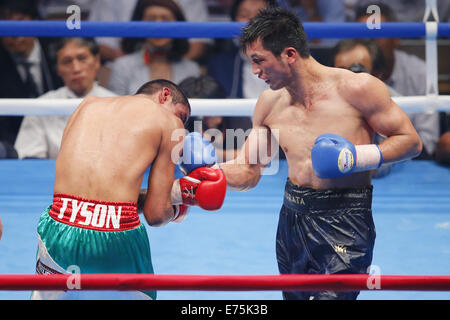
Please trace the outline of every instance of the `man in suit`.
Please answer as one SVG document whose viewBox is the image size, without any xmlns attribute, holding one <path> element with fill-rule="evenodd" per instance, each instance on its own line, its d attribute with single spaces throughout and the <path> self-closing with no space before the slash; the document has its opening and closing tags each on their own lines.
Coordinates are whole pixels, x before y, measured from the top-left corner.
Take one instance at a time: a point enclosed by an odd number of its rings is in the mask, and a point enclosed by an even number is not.
<svg viewBox="0 0 450 320">
<path fill-rule="evenodd" d="M 57 70 L 66 85 L 56 90 L 51 90 L 38 98 L 41 99 L 69 99 L 84 98 L 88 96 L 106 97 L 107 96 L 115 96 L 115 94 L 97 84 L 96 79 L 97 73 L 100 67 L 100 58 L 98 45 L 93 38 L 83 38 L 72 37 L 68 38 L 62 38 L 56 47 L 57 59 Z M 26 115 L 23 120 L 14 145 L 20 159 L 27 158 L 49 158 L 56 159 L 59 151 L 64 130 L 71 115 L 54 115 L 42 116 Z"/>
<path fill-rule="evenodd" d="M 49 45 L 34 37 L 2 37 L 0 40 L 0 98 L 34 98 L 48 91 L 62 86 L 62 81 L 55 71 L 50 54 Z M 20 1 L 2 0 L 0 3 L 0 20 L 36 20 L 40 18 L 34 1 Z M 0 149 L 7 151 L 2 154 L 4 158 L 14 158 L 18 156 L 13 147 L 23 116 L 0 116 Z"/>
</svg>

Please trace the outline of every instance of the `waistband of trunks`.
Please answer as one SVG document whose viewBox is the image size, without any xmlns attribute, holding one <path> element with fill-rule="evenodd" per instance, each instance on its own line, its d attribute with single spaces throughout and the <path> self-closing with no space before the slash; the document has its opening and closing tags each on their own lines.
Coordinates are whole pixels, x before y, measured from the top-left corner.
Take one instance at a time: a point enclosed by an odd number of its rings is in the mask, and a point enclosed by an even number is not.
<svg viewBox="0 0 450 320">
<path fill-rule="evenodd" d="M 330 189 L 318 190 L 293 184 L 288 178 L 287 180 L 285 188 L 283 204 L 290 209 L 298 211 L 321 210 L 361 208 L 371 209 L 373 186 L 371 185 L 366 187 L 354 188 Z"/>
<path fill-rule="evenodd" d="M 101 231 L 122 231 L 137 228 L 140 224 L 140 220 L 137 211 L 137 204 L 133 202 L 118 202 L 88 199 L 77 196 L 59 193 L 55 193 L 53 199 L 53 203 L 49 211 L 49 215 L 57 221 L 76 227 Z"/>
</svg>

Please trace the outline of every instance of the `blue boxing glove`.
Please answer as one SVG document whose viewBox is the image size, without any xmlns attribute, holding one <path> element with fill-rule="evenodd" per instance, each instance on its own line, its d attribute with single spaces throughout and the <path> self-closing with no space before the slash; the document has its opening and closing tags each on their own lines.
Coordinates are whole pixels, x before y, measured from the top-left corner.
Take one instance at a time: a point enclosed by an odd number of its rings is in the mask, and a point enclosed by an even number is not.
<svg viewBox="0 0 450 320">
<path fill-rule="evenodd" d="M 196 132 L 187 135 L 184 140 L 184 144 L 179 165 L 181 171 L 186 175 L 179 179 L 175 180 L 172 187 L 171 198 L 173 205 L 198 206 L 205 210 L 217 210 L 222 206 L 226 192 L 226 179 L 222 170 L 214 165 L 216 164 L 216 157 L 215 150 L 211 143 Z M 175 219 L 179 219 L 175 212 Z"/>
<path fill-rule="evenodd" d="M 335 134 L 326 133 L 321 135 L 317 138 L 311 151 L 311 156 L 313 168 L 316 175 L 320 178 L 337 178 L 349 175 L 354 172 L 370 170 L 376 169 L 380 167 L 382 163 L 382 154 L 378 146 L 374 144 L 366 145 L 359 145 L 355 147 L 350 141 L 343 137 Z"/>
<path fill-rule="evenodd" d="M 217 163 L 217 159 L 215 150 L 211 142 L 204 138 L 203 138 L 201 134 L 197 132 L 190 132 L 184 139 L 184 143 L 183 147 L 182 154 L 179 165 L 181 170 L 185 175 L 190 173 L 196 169 L 202 167 L 210 167 Z"/>
</svg>

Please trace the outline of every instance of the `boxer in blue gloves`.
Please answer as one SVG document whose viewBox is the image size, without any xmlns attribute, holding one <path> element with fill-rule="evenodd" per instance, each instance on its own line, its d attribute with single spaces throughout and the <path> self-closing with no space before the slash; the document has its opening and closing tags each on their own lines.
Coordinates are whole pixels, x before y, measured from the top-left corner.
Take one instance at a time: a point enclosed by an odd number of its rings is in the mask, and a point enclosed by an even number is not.
<svg viewBox="0 0 450 320">
<path fill-rule="evenodd" d="M 304 30 L 296 16 L 289 12 L 278 8 L 268 8 L 263 10 L 243 28 L 241 40 L 245 52 L 252 62 L 253 73 L 270 85 L 270 89 L 263 92 L 258 99 L 253 113 L 253 128 L 235 160 L 220 164 L 226 176 L 228 187 L 235 190 L 247 190 L 257 184 L 265 167 L 270 163 L 270 158 L 259 157 L 262 153 L 271 156 L 272 145 L 277 142 L 285 154 L 289 167 L 282 208 L 280 212 L 276 243 L 277 260 L 280 274 L 366 274 L 371 263 L 375 237 L 375 228 L 372 216 L 372 196 L 371 171 L 386 163 L 401 161 L 417 156 L 421 152 L 422 142 L 407 116 L 391 98 L 387 87 L 379 80 L 366 73 L 354 73 L 348 70 L 327 67 L 319 63 L 310 55 Z M 356 299 L 359 292 L 321 291 L 302 292 L 284 291 L 283 299 Z M 380 145 L 372 144 L 375 131 L 387 137 Z"/>
</svg>

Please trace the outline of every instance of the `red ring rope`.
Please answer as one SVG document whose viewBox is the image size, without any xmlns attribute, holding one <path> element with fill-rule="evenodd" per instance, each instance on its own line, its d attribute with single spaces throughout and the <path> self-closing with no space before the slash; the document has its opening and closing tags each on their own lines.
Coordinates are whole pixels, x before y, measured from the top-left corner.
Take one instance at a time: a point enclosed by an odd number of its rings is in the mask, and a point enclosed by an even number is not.
<svg viewBox="0 0 450 320">
<path fill-rule="evenodd" d="M 0 290 L 63 290 L 74 289 L 67 284 L 80 284 L 75 289 L 86 290 L 188 290 L 211 291 L 261 291 L 274 290 L 321 291 L 325 290 L 340 291 L 355 291 L 376 289 L 381 290 L 445 291 L 450 291 L 450 276 L 446 275 L 348 275 L 239 275 L 177 275 L 125 274 L 106 274 L 30 275 L 0 275 Z"/>
</svg>

